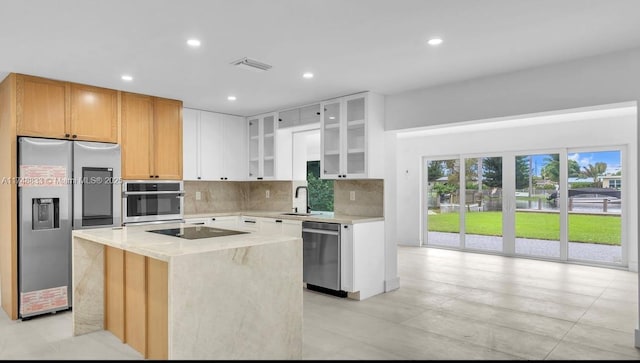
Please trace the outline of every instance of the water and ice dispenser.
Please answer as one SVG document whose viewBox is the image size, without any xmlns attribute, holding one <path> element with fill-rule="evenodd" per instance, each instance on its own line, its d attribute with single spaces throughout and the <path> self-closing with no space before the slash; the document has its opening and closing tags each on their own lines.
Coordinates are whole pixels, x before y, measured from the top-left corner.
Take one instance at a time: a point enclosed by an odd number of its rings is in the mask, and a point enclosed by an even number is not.
<svg viewBox="0 0 640 363">
<path fill-rule="evenodd" d="M 59 209 L 59 198 L 32 198 L 32 221 L 33 223 L 32 230 L 43 230 L 59 228 L 59 222 L 60 218 Z"/>
</svg>

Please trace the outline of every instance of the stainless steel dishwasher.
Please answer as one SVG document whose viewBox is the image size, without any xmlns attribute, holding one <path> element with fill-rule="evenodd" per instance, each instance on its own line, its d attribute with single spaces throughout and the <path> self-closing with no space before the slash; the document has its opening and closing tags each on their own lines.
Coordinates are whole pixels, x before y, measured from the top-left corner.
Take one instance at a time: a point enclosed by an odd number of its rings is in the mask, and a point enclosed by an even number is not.
<svg viewBox="0 0 640 363">
<path fill-rule="evenodd" d="M 335 223 L 313 222 L 306 221 L 302 223 L 303 245 L 303 281 L 306 282 L 308 289 L 343 297 L 347 296 L 346 292 L 341 290 L 341 280 L 340 261 L 341 257 L 340 234 L 340 224 Z"/>
</svg>

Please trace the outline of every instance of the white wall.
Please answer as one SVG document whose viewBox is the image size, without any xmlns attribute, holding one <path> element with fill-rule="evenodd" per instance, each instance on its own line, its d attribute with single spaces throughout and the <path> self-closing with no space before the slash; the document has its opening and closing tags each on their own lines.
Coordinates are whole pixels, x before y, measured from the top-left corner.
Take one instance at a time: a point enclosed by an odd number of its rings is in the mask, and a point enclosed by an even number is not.
<svg viewBox="0 0 640 363">
<path fill-rule="evenodd" d="M 448 156 L 464 154 L 475 154 L 543 150 L 547 149 L 610 146 L 627 145 L 627 159 L 622 167 L 627 179 L 624 185 L 626 195 L 627 231 L 629 267 L 637 272 L 638 265 L 638 206 L 637 139 L 636 114 L 635 107 L 625 107 L 610 111 L 600 111 L 573 113 L 556 116 L 535 117 L 488 123 L 482 123 L 420 131 L 398 133 L 396 147 L 396 179 L 397 203 L 403 208 L 397 208 L 396 226 L 396 239 L 400 244 L 419 245 L 421 237 L 421 220 L 422 156 Z"/>
<path fill-rule="evenodd" d="M 385 130 L 397 130 L 436 125 L 542 112 L 553 111 L 631 101 L 640 101 L 640 47 L 629 50 L 509 73 L 385 96 Z M 404 234 L 410 221 L 405 221 L 397 214 L 397 234 L 387 234 L 388 250 L 394 250 L 398 239 L 411 239 L 409 235 Z M 414 175 L 401 175 L 401 165 L 386 165 L 385 185 L 398 176 L 398 191 L 402 190 L 400 181 L 404 180 L 406 185 Z M 636 147 L 628 150 L 631 160 L 627 165 L 628 170 L 634 172 L 636 179 L 640 161 Z M 397 204 L 402 206 L 398 211 L 404 210 L 404 202 L 417 201 L 417 196 L 398 195 Z M 388 253 L 387 258 L 387 270 L 397 265 L 397 253 Z M 390 205 L 385 197 L 385 218 L 389 221 L 396 206 Z M 630 228 L 630 239 L 636 239 L 639 231 Z M 640 328 L 635 333 L 636 346 L 640 347 Z M 397 153 L 397 160 L 404 160 L 404 155 L 399 151 L 392 151 Z M 392 178 L 388 172 L 395 167 L 397 172 Z M 637 206 L 629 211 L 638 214 Z M 629 251 L 630 258 L 635 254 Z M 490 141 L 486 146 L 491 147 Z"/>
<path fill-rule="evenodd" d="M 476 120 L 541 112 L 640 100 L 640 47 L 632 50 L 556 64 L 435 87 L 417 90 L 385 96 L 385 130 L 395 130 L 465 121 Z"/>
</svg>

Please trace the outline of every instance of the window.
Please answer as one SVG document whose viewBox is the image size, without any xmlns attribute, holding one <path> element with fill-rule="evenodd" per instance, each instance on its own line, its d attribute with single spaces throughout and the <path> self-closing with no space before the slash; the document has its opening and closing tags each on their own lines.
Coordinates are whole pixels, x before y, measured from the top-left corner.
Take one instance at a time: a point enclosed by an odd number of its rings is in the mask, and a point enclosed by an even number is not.
<svg viewBox="0 0 640 363">
<path fill-rule="evenodd" d="M 320 160 L 314 161 L 307 161 L 307 172 L 308 204 L 312 211 L 334 211 L 334 189 L 333 180 L 320 179 Z"/>
</svg>

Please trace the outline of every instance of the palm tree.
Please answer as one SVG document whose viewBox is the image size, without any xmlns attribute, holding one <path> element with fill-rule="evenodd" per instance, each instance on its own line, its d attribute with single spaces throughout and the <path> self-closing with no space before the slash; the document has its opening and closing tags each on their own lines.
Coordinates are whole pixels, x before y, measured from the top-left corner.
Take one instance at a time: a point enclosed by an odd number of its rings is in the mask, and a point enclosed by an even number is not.
<svg viewBox="0 0 640 363">
<path fill-rule="evenodd" d="M 593 178 L 593 183 L 595 187 L 601 187 L 601 183 L 598 179 L 598 177 L 606 172 L 607 166 L 606 162 L 596 162 L 596 165 L 590 164 L 584 167 L 582 173 L 586 177 Z"/>
</svg>

